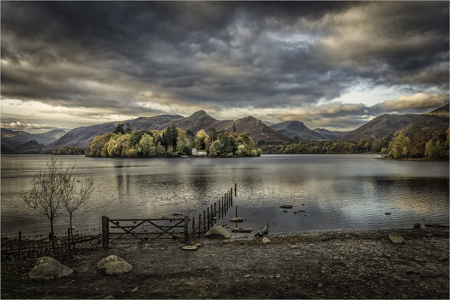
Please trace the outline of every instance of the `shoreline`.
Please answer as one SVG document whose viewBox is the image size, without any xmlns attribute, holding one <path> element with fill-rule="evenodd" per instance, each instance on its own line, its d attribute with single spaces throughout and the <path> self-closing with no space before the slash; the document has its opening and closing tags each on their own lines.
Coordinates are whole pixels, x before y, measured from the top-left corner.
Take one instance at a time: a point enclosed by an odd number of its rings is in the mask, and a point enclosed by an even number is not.
<svg viewBox="0 0 450 300">
<path fill-rule="evenodd" d="M 60 262 L 74 270 L 74 274 L 68 277 L 42 282 L 31 281 L 27 275 L 36 261 L 2 264 L 2 298 L 97 298 L 176 299 L 196 299 L 200 298 L 231 299 L 256 298 L 260 299 L 301 298 L 376 298 L 385 299 L 402 298 L 415 299 L 432 298 L 449 299 L 448 228 L 427 228 L 421 229 L 341 230 L 275 234 L 268 234 L 271 244 L 262 244 L 260 239 L 209 240 L 199 239 L 192 242 L 201 244 L 197 251 L 182 251 L 181 244 L 173 243 L 146 244 L 141 246 L 135 245 L 96 250 L 58 258 Z M 107 276 L 97 271 L 96 265 L 99 260 L 113 254 L 121 257 L 133 266 L 133 270 L 126 274 L 115 276 Z M 390 241 L 388 235 L 393 232 L 400 234 L 406 239 L 406 244 L 396 244 Z"/>
</svg>

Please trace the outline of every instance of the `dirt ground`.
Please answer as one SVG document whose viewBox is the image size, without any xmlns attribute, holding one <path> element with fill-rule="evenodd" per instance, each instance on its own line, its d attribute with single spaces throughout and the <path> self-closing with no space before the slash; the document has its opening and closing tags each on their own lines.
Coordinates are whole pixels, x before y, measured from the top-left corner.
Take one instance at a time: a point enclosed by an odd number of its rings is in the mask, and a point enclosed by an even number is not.
<svg viewBox="0 0 450 300">
<path fill-rule="evenodd" d="M 449 249 L 448 232 L 443 228 L 428 228 L 424 229 L 361 231 L 325 231 L 277 236 L 269 235 L 270 244 L 263 245 L 260 239 L 231 240 L 227 242 L 219 240 L 199 240 L 195 242 L 202 244 L 197 251 L 183 251 L 180 244 L 166 244 L 120 247 L 57 258 L 60 262 L 74 270 L 74 274 L 66 278 L 37 282 L 28 278 L 28 274 L 35 262 L 27 262 L 2 264 L 1 298 L 5 299 L 12 298 L 116 298 L 171 298 L 197 299 L 210 298 L 230 299 L 237 298 L 279 299 L 284 298 L 360 298 L 449 299 Z M 113 253 L 134 266 L 130 273 L 117 276 L 107 276 L 96 269 L 97 262 Z M 393 244 L 388 237 L 390 232 L 397 232 L 405 238 L 407 244 Z"/>
</svg>

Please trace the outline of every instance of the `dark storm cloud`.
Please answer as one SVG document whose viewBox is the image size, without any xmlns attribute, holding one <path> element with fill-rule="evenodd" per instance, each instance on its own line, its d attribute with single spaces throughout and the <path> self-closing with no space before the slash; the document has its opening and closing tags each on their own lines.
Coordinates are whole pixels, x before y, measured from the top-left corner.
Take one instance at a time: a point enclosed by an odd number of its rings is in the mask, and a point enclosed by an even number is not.
<svg viewBox="0 0 450 300">
<path fill-rule="evenodd" d="M 409 90 L 411 94 L 431 88 L 438 89 L 438 93 L 448 93 L 449 3 L 443 2 L 298 2 L 2 2 L 2 96 L 13 99 L 41 101 L 56 106 L 93 108 L 92 116 L 113 114 L 146 115 L 165 112 L 168 107 L 209 108 L 219 110 L 236 107 L 241 108 L 306 107 L 338 98 L 357 82 L 363 81 L 369 87 L 378 85 L 397 86 Z M 322 111 L 322 118 L 348 118 L 348 110 L 330 112 Z M 352 111 L 353 116 L 365 116 L 376 110 L 365 107 Z M 287 113 L 278 118 L 292 118 Z"/>
</svg>

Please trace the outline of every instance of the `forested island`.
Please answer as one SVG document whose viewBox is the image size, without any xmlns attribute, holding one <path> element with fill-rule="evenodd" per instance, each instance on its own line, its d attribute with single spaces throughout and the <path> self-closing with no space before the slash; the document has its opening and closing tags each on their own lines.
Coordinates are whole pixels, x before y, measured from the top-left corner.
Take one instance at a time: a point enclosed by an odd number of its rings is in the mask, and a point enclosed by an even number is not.
<svg viewBox="0 0 450 300">
<path fill-rule="evenodd" d="M 296 140 L 285 143 L 274 142 L 261 144 L 260 146 L 264 154 L 345 154 L 368 153 L 380 154 L 384 157 L 394 159 L 427 159 L 432 160 L 445 159 L 449 160 L 449 127 L 445 126 L 439 128 L 435 128 L 425 123 L 418 122 L 410 125 L 405 129 L 398 131 L 383 138 L 376 137 L 370 138 L 365 138 L 355 141 L 344 141 L 340 140 L 326 141 L 312 141 Z"/>
<path fill-rule="evenodd" d="M 233 131 L 229 131 L 223 130 L 217 131 L 213 128 L 209 128 L 210 136 L 202 129 L 195 134 L 189 129 L 184 131 L 174 126 L 170 126 L 165 131 L 157 130 L 137 130 L 131 131 L 128 126 L 125 130 L 120 122 L 114 131 L 115 132 L 95 137 L 92 141 L 85 155 L 91 157 L 164 157 L 187 156 L 192 155 L 192 149 L 206 152 L 208 156 L 236 157 L 253 156 L 260 156 L 263 150 L 256 148 L 253 139 L 245 134 L 239 134 Z"/>
</svg>

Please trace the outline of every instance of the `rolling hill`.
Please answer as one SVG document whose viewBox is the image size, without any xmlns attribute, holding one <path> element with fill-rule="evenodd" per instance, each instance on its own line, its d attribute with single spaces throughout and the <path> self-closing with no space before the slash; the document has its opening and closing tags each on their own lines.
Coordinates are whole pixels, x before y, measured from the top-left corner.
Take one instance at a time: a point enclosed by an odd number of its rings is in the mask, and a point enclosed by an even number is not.
<svg viewBox="0 0 450 300">
<path fill-rule="evenodd" d="M 358 140 L 362 138 L 379 137 L 384 137 L 391 133 L 395 133 L 395 132 L 405 128 L 409 125 L 416 122 L 427 122 L 430 126 L 434 127 L 449 126 L 448 111 L 448 103 L 447 105 L 431 112 L 427 114 L 418 115 L 418 114 L 393 115 L 385 114 L 377 117 L 353 131 L 352 131 L 341 137 L 338 139 L 347 141 Z"/>
<path fill-rule="evenodd" d="M 284 122 L 270 125 L 271 128 L 291 138 L 297 138 L 309 141 L 316 140 L 326 140 L 330 139 L 321 134 L 310 129 L 301 122 L 299 121 L 286 121 Z"/>
</svg>

